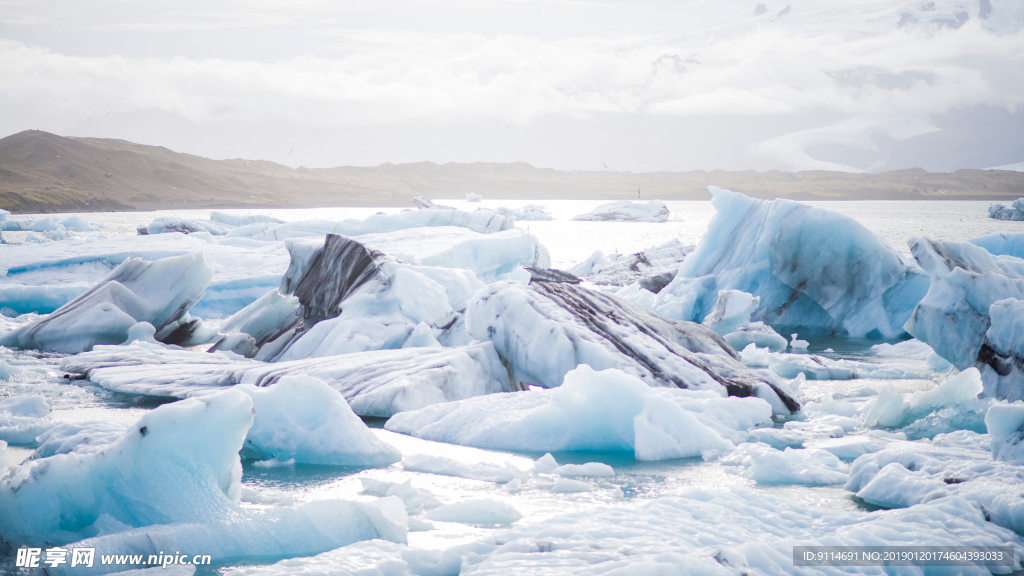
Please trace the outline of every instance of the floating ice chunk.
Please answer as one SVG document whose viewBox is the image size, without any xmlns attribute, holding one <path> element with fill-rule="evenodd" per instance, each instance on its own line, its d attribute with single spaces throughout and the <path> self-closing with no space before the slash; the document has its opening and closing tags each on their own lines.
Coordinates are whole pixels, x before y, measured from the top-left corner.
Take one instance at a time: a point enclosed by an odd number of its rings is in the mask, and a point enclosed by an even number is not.
<svg viewBox="0 0 1024 576">
<path fill-rule="evenodd" d="M 535 461 L 534 468 L 534 472 L 540 474 L 546 474 L 553 473 L 554 471 L 559 465 L 554 457 L 549 453 L 547 453 Z"/>
<path fill-rule="evenodd" d="M 220 394 L 162 406 L 147 414 L 118 441 L 97 452 L 82 454 L 61 454 L 28 462 L 0 480 L 0 535 L 4 540 L 25 543 L 46 541 L 67 542 L 77 533 L 84 536 L 101 515 L 108 515 L 124 525 L 133 526 L 214 520 L 233 512 L 240 488 L 241 468 L 238 452 L 252 419 L 252 403 L 248 396 L 238 391 L 227 391 Z"/>
<path fill-rule="evenodd" d="M 221 353 L 212 354 L 169 349 L 136 343 L 126 347 L 98 347 L 95 351 L 65 358 L 61 363 L 61 370 L 88 375 L 93 382 L 110 390 L 131 394 L 181 398 L 214 392 L 238 383 L 268 386 L 288 375 L 306 375 L 323 381 L 343 395 L 357 415 L 387 417 L 398 412 L 477 395 L 510 390 L 506 371 L 490 343 L 477 343 L 469 346 L 449 348 L 414 348 L 368 352 L 274 363 L 231 358 Z"/>
<path fill-rule="evenodd" d="M 267 387 L 241 385 L 236 388 L 252 397 L 255 414 L 254 422 L 246 437 L 242 454 L 255 459 L 274 459 L 309 464 L 361 467 L 376 467 L 389 465 L 401 459 L 400 452 L 381 440 L 355 415 L 342 395 L 322 381 L 310 376 L 284 376 L 277 383 Z"/>
<path fill-rule="evenodd" d="M 846 482 L 849 467 L 833 454 L 825 450 L 785 448 L 781 451 L 764 444 L 752 444 L 746 443 L 740 445 L 731 453 L 722 459 L 723 465 L 744 466 L 743 474 L 761 484 L 789 484 L 820 485 L 841 484 Z"/>
<path fill-rule="evenodd" d="M 557 467 L 552 472 L 561 476 L 573 478 L 576 477 L 614 477 L 615 473 L 613 468 L 606 464 L 598 462 L 591 462 L 583 464 L 568 464 Z"/>
<path fill-rule="evenodd" d="M 283 223 L 283 221 L 274 217 L 267 215 L 249 214 L 251 215 L 240 215 L 217 211 L 213 211 L 210 215 L 210 221 L 217 222 L 233 226 L 240 226 L 258 223 Z"/>
<path fill-rule="evenodd" d="M 684 261 L 675 280 L 659 293 L 658 313 L 681 320 L 701 320 L 712 311 L 720 290 L 741 290 L 762 298 L 754 319 L 811 333 L 833 333 L 857 337 L 895 337 L 904 333 L 903 324 L 928 288 L 928 278 L 874 233 L 845 215 L 787 200 L 761 201 L 709 186 L 717 212 L 697 249 Z"/>
<path fill-rule="evenodd" d="M 1024 466 L 1024 446 L 1020 443 L 1024 437 L 1024 404 L 1020 403 L 1013 404 L 995 404 L 990 407 L 985 417 L 985 422 L 991 441 L 991 452 L 994 459 Z"/>
<path fill-rule="evenodd" d="M 441 502 L 435 498 L 433 494 L 427 490 L 413 487 L 410 480 L 403 483 L 398 483 L 388 486 L 385 495 L 389 497 L 397 497 L 403 502 L 408 514 L 417 514 L 425 510 L 429 510 L 441 506 Z"/>
<path fill-rule="evenodd" d="M 513 218 L 517 221 L 547 221 L 555 219 L 544 206 L 532 204 L 528 204 L 517 209 L 502 207 L 495 208 L 495 212 L 507 218 Z"/>
<path fill-rule="evenodd" d="M 440 456 L 435 456 L 423 454 L 417 454 L 404 459 L 401 464 L 405 470 L 437 474 L 500 483 L 507 483 L 515 479 L 519 472 L 516 468 L 507 465 L 502 467 L 485 463 L 474 464 L 463 462 Z"/>
<path fill-rule="evenodd" d="M 156 330 L 154 326 L 148 322 L 139 322 L 129 328 L 127 332 L 127 337 L 123 343 L 126 345 L 136 341 L 140 341 L 152 343 L 157 343 L 154 337 L 156 333 Z"/>
<path fill-rule="evenodd" d="M 270 291 L 226 319 L 219 326 L 219 331 L 225 334 L 230 335 L 241 333 L 249 336 L 253 339 L 255 349 L 259 348 L 280 331 L 281 327 L 296 324 L 302 312 L 298 298 L 292 295 L 285 296 L 275 289 Z M 229 344 L 222 345 L 218 342 L 211 350 L 224 349 L 233 349 Z"/>
<path fill-rule="evenodd" d="M 472 192 L 466 192 L 465 197 L 467 202 L 481 202 L 484 197 L 480 195 Z"/>
<path fill-rule="evenodd" d="M 198 232 L 204 232 L 214 235 L 225 235 L 231 230 L 232 226 L 210 220 L 185 218 L 176 216 L 161 216 L 146 226 L 139 226 L 137 230 L 139 235 L 146 235 L 176 232 L 186 234 Z"/>
<path fill-rule="evenodd" d="M 748 437 L 748 441 L 756 443 L 763 443 L 780 450 L 788 447 L 793 448 L 803 448 L 806 439 L 806 435 L 798 431 L 775 428 L 757 428 L 750 431 Z"/>
<path fill-rule="evenodd" d="M 271 561 L 298 556 L 308 556 L 364 540 L 378 539 L 404 543 L 407 536 L 407 517 L 399 499 L 385 498 L 372 503 L 347 502 L 334 500 L 310 502 L 293 508 L 279 508 L 262 514 L 244 515 L 203 523 L 179 523 L 149 526 L 80 541 L 74 546 L 95 548 L 95 558 L 110 555 L 140 555 L 143 562 L 151 555 L 172 551 L 201 550 L 221 562 L 230 563 L 241 561 Z M 59 573 L 68 574 L 100 573 L 115 566 L 99 566 L 91 572 L 62 564 Z"/>
<path fill-rule="evenodd" d="M 871 351 L 878 356 L 885 357 L 902 358 L 920 360 L 925 360 L 935 351 L 926 343 L 916 339 L 910 339 L 896 343 L 884 343 L 871 346 Z"/>
<path fill-rule="evenodd" d="M 130 328 L 140 322 L 148 322 L 159 331 L 179 320 L 201 297 L 214 272 L 200 253 L 147 262 L 140 259 L 126 260 L 97 285 L 48 316 L 32 324 L 17 329 L 0 338 L 0 345 L 30 349 L 38 349 L 71 353 L 86 351 L 98 344 L 119 344 L 126 340 Z"/>
<path fill-rule="evenodd" d="M 748 369 L 740 362 L 737 354 L 716 334 L 701 325 L 666 320 L 614 297 L 569 283 L 533 281 L 528 286 L 507 282 L 492 284 L 478 291 L 466 312 L 466 329 L 471 336 L 493 342 L 497 351 L 511 367 L 511 373 L 519 382 L 547 387 L 558 386 L 569 371 L 584 363 L 597 369 L 617 368 L 654 386 L 710 390 L 737 396 L 756 396 L 767 399 L 777 413 L 790 414 L 800 406 L 784 389 L 782 381 Z"/>
<path fill-rule="evenodd" d="M 791 340 L 789 343 L 790 347 L 796 350 L 806 350 L 809 346 L 809 342 L 805 340 L 797 339 L 798 333 L 791 333 Z"/>
<path fill-rule="evenodd" d="M 49 232 L 61 228 L 68 231 L 83 232 L 93 232 L 102 230 L 103 226 L 99 223 L 89 222 L 76 215 L 73 215 L 62 218 L 52 216 L 40 218 L 32 221 L 30 228 L 33 232 Z"/>
<path fill-rule="evenodd" d="M 30 444 L 35 442 L 37 436 L 54 425 L 49 418 L 51 409 L 44 397 L 39 395 L 21 395 L 6 398 L 0 401 L 0 439 L 12 444 Z"/>
<path fill-rule="evenodd" d="M 662 245 L 649 248 L 633 254 L 605 256 L 602 252 L 596 252 L 586 260 L 568 269 L 569 272 L 598 285 L 625 286 L 636 283 L 649 292 L 657 293 L 675 277 L 681 263 L 695 247 L 682 245 L 676 238 Z"/>
<path fill-rule="evenodd" d="M 667 222 L 670 213 L 664 202 L 655 200 L 648 202 L 617 201 L 601 205 L 587 213 L 575 216 L 570 220 L 577 221 L 613 221 L 636 222 Z"/>
<path fill-rule="evenodd" d="M 890 508 L 903 508 L 940 497 L 948 496 L 947 484 L 941 480 L 923 475 L 916 475 L 899 463 L 893 462 L 884 467 L 865 485 L 857 491 L 857 496 L 867 502 L 879 506 Z"/>
<path fill-rule="evenodd" d="M 449 262 L 444 266 L 403 264 L 368 246 L 373 243 L 401 251 L 415 238 L 411 236 L 403 244 L 394 242 L 394 234 L 364 236 L 357 240 L 329 234 L 322 245 L 306 242 L 288 242 L 292 260 L 281 284 L 280 293 L 294 294 L 299 303 L 298 309 L 284 317 L 274 333 L 254 339 L 265 341 L 256 357 L 261 360 L 278 361 L 402 347 L 411 338 L 416 338 L 409 346 L 429 342 L 421 333 L 413 334 L 420 323 L 427 323 L 435 340 L 446 340 L 445 331 L 461 329 L 460 317 L 473 293 L 484 285 L 473 272 L 460 266 L 474 266 L 472 260 L 480 261 L 485 274 L 508 273 L 523 260 L 535 255 L 536 240 L 517 231 L 507 234 L 483 235 L 453 228 L 462 238 L 468 234 L 474 238 L 436 249 L 453 257 L 461 251 L 469 252 L 461 262 Z M 521 245 L 522 254 L 504 252 L 510 242 Z M 421 236 L 433 231 L 414 231 Z"/>
<path fill-rule="evenodd" d="M 585 492 L 593 491 L 594 487 L 589 483 L 569 478 L 558 478 L 550 488 L 551 492 L 558 494 L 563 494 Z"/>
<path fill-rule="evenodd" d="M 269 459 L 256 461 L 252 464 L 258 468 L 268 469 L 273 468 L 294 468 L 296 462 L 295 459 L 291 459 L 283 460 L 275 457 Z"/>
<path fill-rule="evenodd" d="M 514 229 L 514 219 L 503 216 L 489 210 L 470 212 L 440 208 L 408 210 L 392 214 L 374 214 L 362 220 L 349 219 L 338 222 L 332 221 L 314 221 L 278 223 L 256 223 L 238 227 L 228 232 L 228 237 L 242 237 L 265 241 L 280 240 L 305 237 L 322 237 L 328 234 L 355 236 L 428 228 L 463 228 L 474 232 L 488 234 Z"/>
<path fill-rule="evenodd" d="M 508 526 L 523 517 L 515 508 L 504 502 L 490 499 L 474 499 L 441 506 L 426 513 L 427 518 L 431 520 L 453 522 L 478 526 Z"/>
<path fill-rule="evenodd" d="M 483 396 L 463 401 L 440 404 L 394 416 L 384 425 L 387 429 L 433 440 L 484 448 L 537 452 L 595 450 L 608 451 L 631 451 L 639 461 L 703 456 L 712 457 L 732 447 L 732 443 L 723 436 L 734 437 L 770 417 L 770 406 L 762 400 L 754 398 L 722 398 L 706 392 L 650 388 L 639 380 L 614 369 L 597 372 L 584 365 L 567 374 L 564 384 L 556 389 Z M 537 463 L 539 471 L 554 467 L 543 459 Z"/>
<path fill-rule="evenodd" d="M 979 428 L 984 414 L 992 403 L 990 399 L 978 399 L 983 387 L 978 369 L 971 368 L 947 378 L 930 390 L 901 394 L 888 387 L 884 387 L 864 417 L 866 425 L 893 428 L 902 428 L 913 425 L 918 434 L 929 436 L 954 429 Z"/>
<path fill-rule="evenodd" d="M 750 323 L 751 314 L 756 310 L 760 302 L 760 298 L 738 290 L 721 290 L 718 295 L 718 299 L 713 310 L 703 319 L 702 324 L 723 336 L 740 329 Z"/>
<path fill-rule="evenodd" d="M 787 340 L 773 329 L 762 322 L 751 322 L 723 336 L 728 344 L 738 350 L 742 350 L 753 343 L 757 347 L 764 347 L 773 352 L 784 351 L 788 345 Z"/>
<path fill-rule="evenodd" d="M 988 217 L 994 219 L 1012 221 L 1017 221 L 1024 220 L 1024 198 L 1016 200 L 1009 206 L 999 203 L 990 205 L 988 209 Z"/>
</svg>

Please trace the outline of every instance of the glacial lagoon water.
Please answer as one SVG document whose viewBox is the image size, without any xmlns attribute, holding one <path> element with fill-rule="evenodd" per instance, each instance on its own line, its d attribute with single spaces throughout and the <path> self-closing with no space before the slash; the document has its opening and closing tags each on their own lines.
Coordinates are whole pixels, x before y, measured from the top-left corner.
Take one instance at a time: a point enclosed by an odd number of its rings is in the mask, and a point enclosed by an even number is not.
<svg viewBox="0 0 1024 576">
<path fill-rule="evenodd" d="M 615 469 L 615 477 L 588 479 L 589 490 L 577 492 L 554 492 L 547 479 L 529 475 L 539 454 L 520 454 L 455 446 L 413 438 L 382 429 L 383 420 L 367 419 L 375 434 L 401 450 L 405 459 L 418 454 L 444 457 L 469 465 L 483 463 L 512 468 L 530 479 L 517 488 L 495 482 L 405 470 L 400 463 L 381 469 L 360 470 L 298 465 L 266 467 L 244 462 L 242 505 L 254 510 L 268 510 L 283 505 L 331 499 L 374 501 L 376 497 L 364 492 L 364 479 L 398 484 L 409 482 L 444 504 L 482 498 L 508 503 L 522 515 L 515 527 L 540 526 L 564 514 L 586 515 L 588 510 L 620 510 L 623 517 L 661 497 L 706 491 L 740 499 L 762 494 L 771 500 L 850 517 L 876 513 L 877 508 L 855 497 L 841 485 L 762 484 L 742 473 L 743 468 L 716 460 L 688 459 L 638 463 L 629 453 L 555 453 L 558 463 L 604 462 Z M 697 244 L 714 214 L 710 202 L 668 202 L 672 216 L 665 224 L 570 222 L 568 218 L 595 208 L 601 201 L 521 201 L 488 199 L 481 203 L 437 200 L 464 210 L 542 204 L 552 212 L 556 220 L 519 222 L 549 249 L 554 267 L 565 268 L 597 251 L 628 254 L 678 238 L 683 244 Z M 851 216 L 907 255 L 907 240 L 917 235 L 960 241 L 993 233 L 1024 233 L 1024 222 L 995 221 L 986 217 L 987 201 L 953 201 L 945 202 L 816 202 L 812 204 Z M 43 394 L 54 408 L 53 420 L 105 419 L 129 425 L 157 404 L 103 390 L 85 380 L 67 380 L 57 368 L 61 355 L 8 351 L 1 357 L 19 373 L 8 380 L 0 379 L 0 398 L 26 393 Z M 933 389 L 944 374 L 933 372 L 926 378 L 886 380 L 865 379 L 808 381 L 799 383 L 806 416 L 796 427 L 839 428 L 849 441 L 885 438 L 890 431 L 877 431 L 842 420 L 859 419 L 884 388 L 906 393 Z M 407 543 L 412 550 L 443 550 L 501 536 L 506 527 L 486 527 L 436 520 L 413 527 Z M 879 357 L 869 348 L 878 342 L 812 338 L 807 352 L 835 360 L 854 360 L 926 370 L 924 358 Z M 102 224 L 105 237 L 131 239 L 137 228 L 159 216 L 208 217 L 208 209 L 133 213 L 82 213 L 84 219 Z M 379 211 L 392 212 L 397 208 L 319 208 L 278 210 L 224 210 L 238 215 L 269 214 L 286 221 L 360 219 Z M 254 568 L 253 562 L 218 563 L 199 569 L 200 574 L 227 573 L 235 566 Z M 8 464 L 29 457 L 32 448 L 12 446 L 7 451 Z M 986 431 L 977 414 L 966 419 L 975 433 Z M 806 448 L 828 447 L 833 439 L 808 442 Z M 938 421 L 958 411 L 954 404 Z M 721 530 L 730 530 L 729 519 L 722 519 Z M 12 326 L 12 320 L 4 319 L 0 331 Z M 18 241 L 25 233 L 7 233 Z"/>
</svg>

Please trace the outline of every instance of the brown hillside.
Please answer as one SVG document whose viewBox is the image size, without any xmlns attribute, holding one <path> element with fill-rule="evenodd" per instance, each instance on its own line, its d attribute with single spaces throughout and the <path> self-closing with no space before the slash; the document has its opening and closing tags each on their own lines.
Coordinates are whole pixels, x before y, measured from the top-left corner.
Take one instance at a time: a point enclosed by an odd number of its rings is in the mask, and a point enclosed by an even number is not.
<svg viewBox="0 0 1024 576">
<path fill-rule="evenodd" d="M 462 198 L 467 191 L 493 198 L 548 199 L 558 198 L 635 199 L 639 188 L 643 199 L 706 199 L 709 184 L 764 198 L 779 197 L 812 200 L 929 199 L 1015 199 L 1024 196 L 1024 172 L 963 170 L 952 173 L 930 173 L 919 169 L 870 174 L 812 171 L 803 172 L 709 171 L 643 173 L 562 171 L 538 168 L 524 163 L 498 163 L 446 164 L 422 163 L 322 169 L 290 168 L 267 161 L 215 160 L 121 140 L 88 138 L 67 138 L 39 131 L 25 131 L 0 140 L 0 207 L 16 213 L 166 209 L 171 208 L 360 206 L 407 205 L 414 194 L 437 198 Z"/>
</svg>

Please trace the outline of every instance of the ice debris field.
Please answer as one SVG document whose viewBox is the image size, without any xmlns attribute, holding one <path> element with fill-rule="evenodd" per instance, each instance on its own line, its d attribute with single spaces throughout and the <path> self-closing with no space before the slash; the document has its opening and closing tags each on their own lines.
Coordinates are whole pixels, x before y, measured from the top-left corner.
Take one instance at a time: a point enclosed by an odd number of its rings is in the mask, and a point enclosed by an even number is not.
<svg viewBox="0 0 1024 576">
<path fill-rule="evenodd" d="M 1020 569 L 1024 527 L 1024 230 L 1012 207 L 977 208 L 960 229 L 948 222 L 969 212 L 943 203 L 896 203 L 878 208 L 758 200 L 713 187 L 711 203 L 553 201 L 549 206 L 472 198 L 448 203 L 416 197 L 410 209 L 21 216 L 0 217 L 0 465 L 0 571 L 21 574 L 98 574 L 151 569 L 157 574 L 285 575 L 292 574 L 1008 574 Z M 793 546 L 1013 546 L 1012 563 L 999 566 L 794 566 Z M 148 558 L 208 554 L 211 564 L 152 568 Z M 92 567 L 46 559 L 53 549 L 96 551 Z M 31 549 L 41 550 L 36 567 L 25 566 Z"/>
</svg>

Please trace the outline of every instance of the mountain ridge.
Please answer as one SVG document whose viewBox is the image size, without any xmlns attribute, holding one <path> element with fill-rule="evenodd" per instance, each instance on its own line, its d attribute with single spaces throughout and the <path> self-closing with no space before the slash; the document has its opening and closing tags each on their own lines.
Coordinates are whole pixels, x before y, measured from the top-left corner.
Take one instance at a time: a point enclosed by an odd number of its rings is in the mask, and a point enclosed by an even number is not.
<svg viewBox="0 0 1024 576">
<path fill-rule="evenodd" d="M 0 208 L 16 213 L 119 211 L 185 208 L 287 208 L 333 206 L 405 206 L 417 194 L 437 199 L 462 198 L 468 191 L 492 198 L 541 200 L 550 199 L 638 199 L 687 200 L 707 200 L 709 184 L 761 198 L 789 198 L 803 200 L 868 200 L 965 199 L 1010 200 L 1024 196 L 1024 172 L 991 170 L 961 170 L 950 173 L 933 173 L 915 168 L 867 175 L 824 171 L 787 172 L 727 171 L 652 172 L 568 171 L 535 167 L 526 163 L 387 163 L 372 167 L 292 168 L 264 160 L 217 160 L 124 140 L 60 136 L 31 129 L 0 139 Z"/>
</svg>

